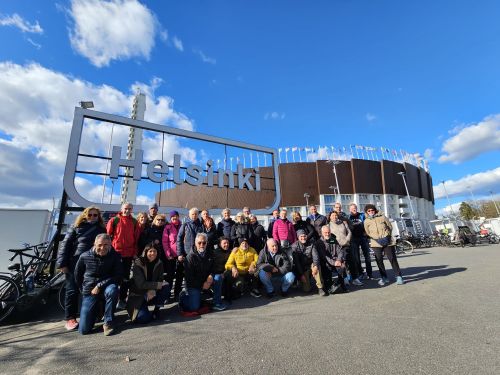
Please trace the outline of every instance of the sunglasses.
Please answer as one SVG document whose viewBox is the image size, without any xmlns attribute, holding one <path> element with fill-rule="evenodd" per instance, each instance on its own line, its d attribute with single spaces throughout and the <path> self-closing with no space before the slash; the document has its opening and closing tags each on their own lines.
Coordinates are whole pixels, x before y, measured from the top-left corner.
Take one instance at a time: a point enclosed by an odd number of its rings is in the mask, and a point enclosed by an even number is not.
<svg viewBox="0 0 500 375">
<path fill-rule="evenodd" d="M 97 217 L 100 215 L 96 214 L 89 214 L 86 216 L 91 217 Z"/>
<path fill-rule="evenodd" d="M 207 244 L 207 242 L 205 241 L 198 241 L 197 244 Z"/>
</svg>

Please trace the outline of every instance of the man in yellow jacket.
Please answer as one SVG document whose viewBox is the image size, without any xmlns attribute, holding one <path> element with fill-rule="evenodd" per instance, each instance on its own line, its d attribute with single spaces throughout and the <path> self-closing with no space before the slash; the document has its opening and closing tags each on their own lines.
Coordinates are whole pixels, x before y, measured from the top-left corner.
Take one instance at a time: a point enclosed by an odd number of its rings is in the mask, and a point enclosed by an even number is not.
<svg viewBox="0 0 500 375">
<path fill-rule="evenodd" d="M 257 288 L 256 267 L 258 255 L 254 248 L 250 247 L 247 238 L 239 238 L 239 247 L 233 250 L 228 259 L 225 266 L 228 276 L 226 278 L 227 286 L 233 293 L 228 293 L 235 296 L 243 294 L 244 290 L 249 290 L 251 295 L 257 298 L 261 296 L 261 294 Z"/>
</svg>

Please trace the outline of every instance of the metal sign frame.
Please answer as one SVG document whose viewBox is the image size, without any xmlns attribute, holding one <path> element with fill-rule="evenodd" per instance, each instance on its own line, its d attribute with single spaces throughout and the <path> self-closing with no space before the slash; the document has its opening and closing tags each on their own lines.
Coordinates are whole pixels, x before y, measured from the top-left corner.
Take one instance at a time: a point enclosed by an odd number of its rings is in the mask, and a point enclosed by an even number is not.
<svg viewBox="0 0 500 375">
<path fill-rule="evenodd" d="M 273 203 L 270 207 L 266 208 L 252 210 L 253 214 L 262 215 L 268 214 L 279 207 L 279 203 L 281 199 L 279 180 L 278 163 L 278 154 L 276 149 L 204 134 L 175 128 L 169 126 L 156 124 L 101 112 L 75 107 L 73 123 L 68 150 L 65 171 L 63 180 L 64 190 L 67 194 L 69 199 L 77 205 L 81 207 L 96 206 L 105 211 L 118 211 L 122 208 L 120 204 L 108 204 L 90 201 L 80 195 L 75 186 L 75 178 L 77 171 L 78 156 L 89 156 L 80 153 L 80 146 L 83 128 L 85 119 L 102 121 L 165 134 L 217 144 L 266 153 L 272 155 L 274 179 L 275 198 Z M 182 214 L 187 214 L 190 209 L 181 207 L 161 206 L 160 210 L 167 210 L 175 209 Z M 147 211 L 148 205 L 135 205 L 134 212 Z M 92 156 L 111 161 L 111 157 L 104 157 L 94 155 Z M 233 210 L 240 210 L 241 208 L 228 207 Z M 226 207 L 219 207 L 222 209 Z"/>
</svg>

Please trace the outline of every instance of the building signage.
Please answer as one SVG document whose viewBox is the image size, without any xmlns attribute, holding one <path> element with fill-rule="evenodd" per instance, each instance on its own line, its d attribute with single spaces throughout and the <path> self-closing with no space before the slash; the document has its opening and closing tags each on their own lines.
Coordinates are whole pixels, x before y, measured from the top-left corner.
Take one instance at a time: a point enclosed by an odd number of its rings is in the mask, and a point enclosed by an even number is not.
<svg viewBox="0 0 500 375">
<path fill-rule="evenodd" d="M 85 109 L 76 107 L 75 111 L 64 177 L 64 188 L 70 200 L 79 206 L 84 207 L 95 205 L 106 211 L 116 211 L 120 210 L 120 204 L 106 204 L 101 201 L 93 201 L 83 197 L 74 181 L 77 176 L 93 175 L 94 181 L 96 176 L 113 181 L 117 181 L 125 177 L 119 172 L 127 167 L 130 172 L 129 178 L 137 181 L 138 186 L 144 178 L 160 187 L 162 183 L 171 182 L 179 187 L 184 184 L 212 189 L 239 189 L 251 191 L 255 194 L 260 194 L 262 189 L 260 168 L 245 168 L 238 162 L 234 170 L 224 162 L 224 168 L 214 165 L 214 160 L 209 160 L 201 165 L 192 164 L 187 166 L 177 153 L 162 157 L 165 160 L 145 160 L 143 149 L 135 149 L 132 157 L 125 157 L 126 151 L 120 146 L 110 144 L 110 155 L 104 156 L 81 151 L 82 135 L 85 126 L 93 120 L 108 123 L 115 127 L 120 126 L 154 132 L 175 137 L 180 140 L 184 138 L 236 149 L 241 149 L 247 152 L 266 153 L 272 162 L 272 171 L 274 202 L 266 207 L 254 207 L 252 211 L 256 214 L 266 214 L 277 208 L 281 198 L 280 194 L 277 151 L 271 148 L 254 145 L 166 126 Z M 87 160 L 96 160 L 95 170 L 78 170 L 79 161 L 82 157 Z M 187 213 L 189 207 L 183 207 L 179 201 L 179 206 L 159 207 L 164 210 L 175 209 L 182 213 Z M 136 205 L 134 211 L 147 211 L 148 205 Z M 105 172 L 97 168 L 104 160 L 108 165 Z M 165 159 L 173 160 L 172 166 L 168 164 Z M 241 207 L 228 207 L 234 209 L 241 209 Z M 93 164 L 86 162 L 86 166 Z"/>
</svg>

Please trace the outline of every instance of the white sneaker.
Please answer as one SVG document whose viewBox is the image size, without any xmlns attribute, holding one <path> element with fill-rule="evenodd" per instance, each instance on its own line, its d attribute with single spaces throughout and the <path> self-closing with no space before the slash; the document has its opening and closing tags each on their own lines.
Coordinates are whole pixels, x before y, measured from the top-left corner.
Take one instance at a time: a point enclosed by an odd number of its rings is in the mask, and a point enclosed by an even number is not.
<svg viewBox="0 0 500 375">
<path fill-rule="evenodd" d="M 364 284 L 358 279 L 354 279 L 352 282 L 353 285 L 359 286 L 363 286 Z"/>
</svg>

